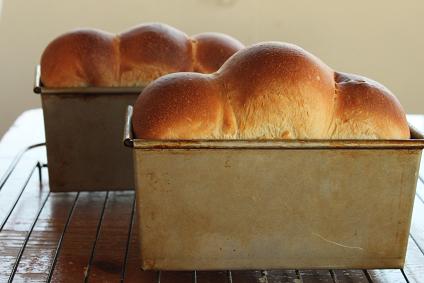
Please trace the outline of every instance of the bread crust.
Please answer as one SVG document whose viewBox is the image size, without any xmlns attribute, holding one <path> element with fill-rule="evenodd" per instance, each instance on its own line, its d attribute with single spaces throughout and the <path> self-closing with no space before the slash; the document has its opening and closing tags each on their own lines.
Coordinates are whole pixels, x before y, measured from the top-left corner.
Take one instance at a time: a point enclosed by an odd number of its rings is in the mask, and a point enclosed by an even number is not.
<svg viewBox="0 0 424 283">
<path fill-rule="evenodd" d="M 43 84 L 47 87 L 85 87 L 93 85 L 110 86 L 118 85 L 117 75 L 119 71 L 119 67 L 117 41 L 113 34 L 94 29 L 79 29 L 64 34 L 58 37 L 49 44 L 44 51 L 41 58 L 41 75 Z"/>
<path fill-rule="evenodd" d="M 193 59 L 194 65 L 193 67 L 195 72 L 206 73 L 212 73 L 218 70 L 225 62 L 229 58 L 239 50 L 243 49 L 244 45 L 236 39 L 226 34 L 213 32 L 205 32 L 207 33 L 202 33 L 192 36 L 193 50 Z"/>
<path fill-rule="evenodd" d="M 207 75 L 201 75 L 193 73 L 179 73 L 165 76 L 151 83 L 140 95 L 135 104 L 133 126 L 136 137 L 148 139 L 331 139 L 407 139 L 410 135 L 404 111 L 395 96 L 381 84 L 360 76 L 335 72 L 318 58 L 297 46 L 291 44 L 276 42 L 268 42 L 254 45 L 239 51 L 228 60 L 217 72 Z"/>
<path fill-rule="evenodd" d="M 331 137 L 335 139 L 339 138 L 350 139 L 364 138 L 373 139 L 389 139 L 393 138 L 404 139 L 409 138 L 410 134 L 409 128 L 404 111 L 401 105 L 395 96 L 384 86 L 377 82 L 362 76 L 347 73 L 335 72 L 337 99 L 335 103 L 335 113 L 331 128 Z"/>
<path fill-rule="evenodd" d="M 196 35 L 194 40 L 183 32 L 166 24 L 156 23 L 148 23 L 139 25 L 117 35 L 95 29 L 79 29 L 63 34 L 52 41 L 46 48 L 41 57 L 41 79 L 44 86 L 53 88 L 60 87 L 100 87 L 121 86 L 125 87 L 144 86 L 163 75 L 175 72 L 186 71 L 194 71 L 208 73 L 214 72 L 233 54 L 244 46 L 238 41 L 227 35 L 206 33 Z M 198 53 L 194 54 L 196 48 Z"/>
</svg>

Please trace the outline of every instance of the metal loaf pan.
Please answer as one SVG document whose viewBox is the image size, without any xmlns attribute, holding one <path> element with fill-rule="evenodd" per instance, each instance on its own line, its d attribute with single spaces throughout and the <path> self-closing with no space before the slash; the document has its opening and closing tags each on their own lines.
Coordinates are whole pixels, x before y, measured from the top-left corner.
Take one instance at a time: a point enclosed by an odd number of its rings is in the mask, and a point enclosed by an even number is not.
<svg viewBox="0 0 424 283">
<path fill-rule="evenodd" d="M 317 268 L 367 268 L 401 268 L 404 263 L 421 155 L 424 144 L 423 136 L 412 129 L 412 138 L 408 140 L 243 140 L 162 141 L 133 139 L 130 125 L 132 110 L 129 106 L 126 122 L 124 144 L 133 148 L 141 261 L 142 269 L 173 270 L 253 269 L 287 268 L 292 269 Z"/>
<path fill-rule="evenodd" d="M 40 66 L 37 65 L 35 79 L 34 92 L 41 95 L 46 137 L 50 190 L 55 192 L 64 191 L 122 190 L 128 190 L 134 188 L 134 182 L 131 151 L 123 147 L 120 141 L 122 137 L 122 125 L 127 105 L 132 105 L 143 88 L 106 87 L 56 88 L 46 88 L 42 86 L 40 79 Z"/>
</svg>

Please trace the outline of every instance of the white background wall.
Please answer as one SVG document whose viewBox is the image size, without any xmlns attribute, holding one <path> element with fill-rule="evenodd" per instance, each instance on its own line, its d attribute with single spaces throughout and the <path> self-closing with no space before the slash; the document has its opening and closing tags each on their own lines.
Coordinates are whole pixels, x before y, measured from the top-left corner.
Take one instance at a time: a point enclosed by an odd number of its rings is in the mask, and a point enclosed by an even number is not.
<svg viewBox="0 0 424 283">
<path fill-rule="evenodd" d="M 336 0 L 313 1 L 309 0 L 143 0 L 71 0 L 3 0 L 0 22 L 0 136 L 20 113 L 26 109 L 40 106 L 39 97 L 32 93 L 33 71 L 43 49 L 50 40 L 64 32 L 77 27 L 95 27 L 114 32 L 119 32 L 141 22 L 158 21 L 165 22 L 191 34 L 203 31 L 219 31 L 228 33 L 249 44 L 257 41 L 274 40 L 293 42 L 314 53 L 335 69 L 366 75 L 381 82 L 390 88 L 398 97 L 409 113 L 424 113 L 424 96 L 422 92 L 424 81 L 424 0 L 397 1 L 369 0 L 344 1 Z"/>
</svg>

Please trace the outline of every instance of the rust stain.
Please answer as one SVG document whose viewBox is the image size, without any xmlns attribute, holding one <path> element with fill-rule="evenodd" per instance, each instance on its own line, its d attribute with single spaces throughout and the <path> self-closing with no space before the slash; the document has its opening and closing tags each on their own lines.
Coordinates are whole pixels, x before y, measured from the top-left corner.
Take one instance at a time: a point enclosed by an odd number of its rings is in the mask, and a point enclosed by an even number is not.
<svg viewBox="0 0 424 283">
<path fill-rule="evenodd" d="M 297 149 L 301 150 L 318 149 L 328 149 L 332 150 L 345 149 L 353 149 L 357 150 L 368 149 L 392 149 L 410 151 L 408 154 L 412 154 L 418 150 L 424 148 L 424 140 L 401 140 L 397 141 L 389 140 L 286 140 L 199 140 L 148 140 L 135 139 L 135 148 L 145 150 L 167 150 L 171 149 L 186 150 L 200 149 L 204 150 L 235 149 L 239 150 L 248 149 Z"/>
<path fill-rule="evenodd" d="M 216 148 L 206 148 L 209 152 L 206 152 L 200 148 L 191 149 L 181 148 L 170 149 L 166 144 L 167 151 L 159 152 L 156 156 L 164 157 L 164 163 L 175 159 L 177 165 L 180 160 L 173 157 L 172 154 L 184 154 L 197 156 L 199 152 L 213 156 L 218 155 L 219 159 L 208 159 L 205 165 L 205 159 L 201 159 L 198 163 L 194 162 L 189 158 L 182 157 L 183 162 L 189 162 L 189 166 L 185 168 L 186 164 L 174 172 L 173 167 L 168 164 L 163 168 L 155 160 L 154 166 L 149 169 L 149 161 L 148 157 L 140 167 L 144 165 L 144 170 L 149 172 L 145 178 L 142 173 L 136 177 L 143 178 L 147 184 L 153 183 L 158 177 L 159 183 L 164 189 L 174 186 L 173 193 L 167 196 L 163 194 L 151 201 L 145 203 L 149 210 L 143 211 L 144 219 L 149 222 L 154 219 L 156 223 L 149 231 L 144 230 L 145 234 L 150 238 L 144 242 L 143 247 L 146 255 L 157 260 L 157 263 L 146 261 L 143 263 L 150 269 L 159 268 L 176 263 L 161 262 L 163 255 L 182 255 L 195 260 L 201 258 L 202 253 L 215 255 L 215 254 L 228 256 L 232 258 L 237 259 L 242 256 L 244 252 L 256 246 L 254 242 L 260 235 L 273 235 L 274 231 L 280 229 L 269 226 L 266 222 L 259 222 L 260 216 L 254 215 L 253 220 L 249 220 L 250 227 L 244 228 L 244 218 L 238 222 L 234 229 L 226 226 L 215 219 L 222 216 L 226 219 L 226 214 L 219 211 L 217 216 L 210 213 L 207 209 L 211 202 L 205 201 L 204 206 L 197 205 L 193 205 L 198 199 L 199 194 L 193 194 L 193 201 L 178 190 L 177 184 L 181 184 L 183 181 L 192 183 L 192 178 L 182 179 L 184 175 L 180 172 L 185 172 L 196 166 L 203 165 L 208 168 L 215 167 L 223 172 L 222 175 L 228 178 L 233 171 L 237 172 L 239 156 L 237 152 L 224 152 L 215 151 Z M 324 170 L 330 170 L 335 165 L 342 169 L 345 160 L 347 161 L 359 157 L 358 162 L 353 161 L 348 163 L 349 166 L 358 166 L 354 168 L 366 172 L 373 171 L 382 169 L 376 165 L 385 162 L 384 158 L 387 157 L 388 164 L 401 169 L 408 163 L 402 163 L 410 157 L 405 155 L 417 155 L 420 153 L 418 149 L 413 150 L 388 148 L 379 149 L 361 148 L 359 152 L 356 148 L 345 148 L 336 152 L 331 148 L 327 148 L 313 153 L 318 157 L 322 155 L 323 159 L 319 165 L 325 164 Z M 337 234 L 325 233 L 322 234 L 314 233 L 311 237 L 317 237 L 321 246 L 328 245 L 338 246 L 343 253 L 343 248 L 350 253 L 359 253 L 358 257 L 363 257 L 369 250 L 374 251 L 374 243 L 365 241 L 358 241 L 358 244 L 342 237 L 337 237 Z M 407 186 L 410 178 L 407 169 L 403 171 L 396 171 L 395 183 L 399 183 L 403 186 Z M 407 233 L 405 224 L 403 222 L 401 229 L 397 230 L 393 229 L 396 233 L 396 241 L 402 242 L 399 246 L 403 245 L 404 240 L 403 235 Z M 336 179 L 325 185 L 331 187 L 346 186 L 352 185 L 343 179 Z M 175 209 L 174 213 L 165 216 L 160 212 L 164 211 L 163 199 L 167 200 L 166 204 Z M 362 237 L 364 232 L 359 228 L 355 228 L 354 233 L 354 239 Z M 296 207 L 291 206 L 292 214 L 299 218 L 298 214 L 303 213 L 307 215 L 304 210 L 297 211 Z M 342 193 L 330 191 L 334 200 L 345 196 Z M 297 155 L 297 152 L 291 152 L 288 156 L 294 159 L 298 158 L 302 158 L 303 155 Z M 393 256 L 388 252 L 382 251 L 377 257 Z M 381 246 L 387 245 L 386 242 L 392 241 L 393 234 L 384 240 Z M 389 208 L 396 210 L 398 204 L 392 200 Z M 150 148 L 146 148 L 136 153 L 141 156 L 146 153 Z M 248 199 L 260 198 L 260 195 L 246 195 Z M 212 184 L 208 189 L 215 189 L 217 182 L 211 180 Z M 172 235 L 166 231 L 170 224 L 173 226 Z M 196 186 L 202 187 L 205 182 L 201 179 L 198 184 L 193 182 Z M 263 208 L 254 206 L 260 201 L 252 201 L 253 207 L 258 210 Z M 263 158 L 263 151 L 257 151 L 259 158 Z M 242 234 L 237 227 L 241 227 L 244 229 Z M 237 168 L 227 170 L 224 168 L 230 168 L 236 166 Z M 205 142 L 201 146 L 209 146 Z M 311 148 L 303 148 L 308 152 Z M 404 197 L 404 205 L 406 202 L 406 194 Z M 185 143 L 172 143 L 172 145 L 179 144 Z M 234 153 L 237 158 L 232 158 Z M 194 144 L 200 144 L 197 140 Z M 398 176 L 403 172 L 404 176 Z M 215 206 L 211 206 L 212 212 Z M 325 207 L 323 207 L 324 213 L 326 213 Z M 298 176 L 292 178 L 297 180 Z M 294 231 L 301 234 L 301 231 Z M 270 156 L 274 153 L 270 151 Z M 305 186 L 309 184 L 305 181 Z M 368 185 L 372 187 L 372 182 Z M 209 248 L 204 248 L 207 244 Z M 239 196 L 234 194 L 235 198 Z M 229 145 L 224 143 L 223 146 Z M 241 154 L 243 151 L 238 150 Z"/>
<path fill-rule="evenodd" d="M 153 259 L 145 259 L 144 261 L 143 259 L 142 265 L 142 269 L 145 270 L 151 270 L 156 268 L 156 261 Z"/>
<path fill-rule="evenodd" d="M 227 168 L 231 168 L 232 167 L 229 160 L 227 159 L 225 162 L 224 167 Z"/>
</svg>

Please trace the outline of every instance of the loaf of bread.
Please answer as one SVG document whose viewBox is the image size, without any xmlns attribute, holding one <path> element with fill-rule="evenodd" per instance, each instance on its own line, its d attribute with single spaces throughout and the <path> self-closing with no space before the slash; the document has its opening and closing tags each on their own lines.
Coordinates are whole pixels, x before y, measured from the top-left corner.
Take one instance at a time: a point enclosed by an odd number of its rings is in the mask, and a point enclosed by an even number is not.
<svg viewBox="0 0 424 283">
<path fill-rule="evenodd" d="M 126 87 L 143 86 L 163 75 L 175 72 L 190 71 L 209 73 L 215 72 L 229 57 L 245 46 L 239 41 L 227 35 L 218 33 L 204 33 L 189 37 L 185 33 L 165 24 L 153 23 L 155 24 L 143 24 L 117 35 L 94 29 L 82 29 L 69 32 L 62 35 L 53 40 L 45 49 L 41 58 L 41 81 L 45 87 L 80 87 L 99 86 L 103 87 L 122 86 Z"/>
<path fill-rule="evenodd" d="M 408 139 L 410 134 L 404 111 L 395 96 L 384 86 L 367 78 L 350 74 L 335 72 L 318 58 L 297 46 L 290 44 L 275 42 L 257 44 L 239 51 L 226 62 L 217 72 L 210 74 L 188 73 L 177 73 L 164 76 L 149 84 L 140 95 L 135 103 L 132 123 L 136 137 L 146 139 Z"/>
</svg>

